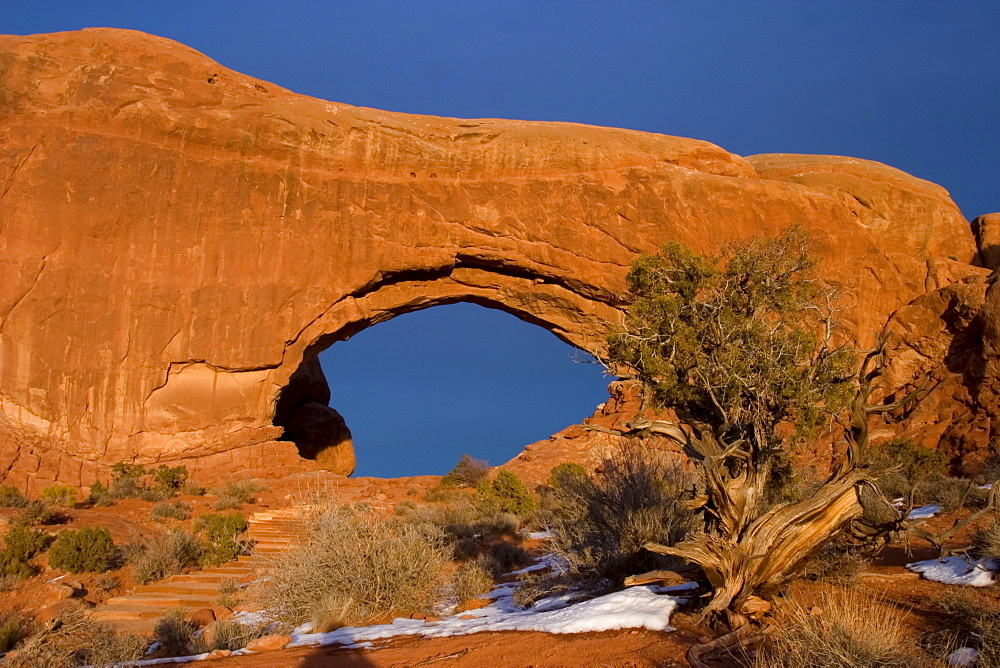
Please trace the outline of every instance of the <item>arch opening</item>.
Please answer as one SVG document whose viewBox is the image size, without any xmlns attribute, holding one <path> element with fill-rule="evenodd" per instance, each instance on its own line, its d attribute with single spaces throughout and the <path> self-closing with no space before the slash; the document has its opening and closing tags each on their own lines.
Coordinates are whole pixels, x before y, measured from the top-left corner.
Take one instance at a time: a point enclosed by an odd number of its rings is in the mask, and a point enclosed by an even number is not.
<svg viewBox="0 0 1000 668">
<path fill-rule="evenodd" d="M 543 439 L 591 414 L 593 407 L 607 398 L 607 381 L 602 368 L 586 353 L 551 334 L 545 323 L 506 306 L 477 299 L 454 299 L 395 312 L 375 323 L 362 320 L 317 340 L 280 394 L 274 422 L 285 430 L 284 440 L 293 440 L 304 458 L 315 459 L 321 468 L 342 472 L 355 461 L 344 453 L 356 447 L 357 474 L 384 477 L 446 473 L 463 453 L 497 464 L 515 457 L 526 445 Z"/>
</svg>

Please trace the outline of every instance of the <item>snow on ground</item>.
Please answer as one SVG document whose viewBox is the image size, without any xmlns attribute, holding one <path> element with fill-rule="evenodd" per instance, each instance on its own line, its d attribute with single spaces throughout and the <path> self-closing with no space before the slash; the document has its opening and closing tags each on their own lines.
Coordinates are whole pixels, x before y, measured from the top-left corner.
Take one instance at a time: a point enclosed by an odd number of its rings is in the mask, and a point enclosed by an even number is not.
<svg viewBox="0 0 1000 668">
<path fill-rule="evenodd" d="M 922 574 L 926 579 L 947 584 L 975 586 L 981 587 L 993 584 L 996 571 L 1000 570 L 1000 563 L 993 559 L 985 559 L 973 562 L 959 556 L 950 556 L 940 561 L 935 559 L 906 564 L 908 569 Z"/>
<path fill-rule="evenodd" d="M 926 506 L 917 507 L 912 510 L 908 516 L 909 519 L 924 519 L 932 517 L 942 510 L 939 505 L 928 505 Z"/>
<path fill-rule="evenodd" d="M 399 636 L 447 637 L 490 631 L 538 631 L 552 633 L 580 633 L 642 627 L 659 631 L 674 630 L 668 623 L 680 600 L 657 587 L 635 587 L 570 605 L 565 597 L 542 599 L 529 609 L 521 610 L 511 599 L 517 583 L 498 586 L 490 595 L 495 601 L 486 607 L 434 621 L 395 619 L 392 623 L 365 627 L 346 627 L 327 633 L 309 633 L 297 628 L 289 648 L 337 644 L 348 645 Z"/>
<path fill-rule="evenodd" d="M 952 652 L 946 657 L 946 665 L 962 668 L 974 668 L 978 662 L 979 656 L 979 652 L 975 648 L 967 647 L 961 647 Z"/>
<path fill-rule="evenodd" d="M 372 641 L 401 636 L 445 637 L 491 631 L 536 631 L 552 633 L 582 633 L 634 628 L 645 628 L 656 631 L 671 631 L 670 617 L 683 599 L 674 596 L 698 587 L 694 582 L 669 587 L 649 586 L 635 587 L 580 602 L 581 592 L 569 593 L 540 600 L 528 609 L 520 609 L 513 600 L 513 595 L 519 586 L 517 582 L 497 584 L 492 591 L 482 597 L 494 600 L 487 606 L 434 621 L 398 618 L 388 624 L 342 628 L 326 633 L 310 633 L 307 625 L 295 630 L 288 648 L 321 646 L 339 644 L 347 648 L 372 647 Z M 134 664 L 140 666 L 170 663 L 187 663 L 206 659 L 208 654 L 194 656 L 143 660 Z M 518 573 L 559 566 L 553 555 L 546 555 Z M 266 618 L 265 613 L 237 613 L 233 620 L 246 624 L 262 623 Z M 246 650 L 236 650 L 232 656 L 244 654 Z"/>
</svg>

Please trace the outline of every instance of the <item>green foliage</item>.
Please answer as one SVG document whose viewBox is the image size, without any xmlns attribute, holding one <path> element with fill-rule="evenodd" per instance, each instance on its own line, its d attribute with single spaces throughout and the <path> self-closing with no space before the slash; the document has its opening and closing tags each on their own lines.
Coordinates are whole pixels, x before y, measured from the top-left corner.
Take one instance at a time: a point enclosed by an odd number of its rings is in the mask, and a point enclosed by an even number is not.
<svg viewBox="0 0 1000 668">
<path fill-rule="evenodd" d="M 31 559 L 44 550 L 50 541 L 49 535 L 20 524 L 13 524 L 4 538 L 4 546 L 0 553 L 0 577 L 10 577 L 21 579 L 32 576 L 36 569 L 31 563 Z"/>
<path fill-rule="evenodd" d="M 109 489 L 99 480 L 95 480 L 89 487 L 89 493 L 87 501 L 90 505 L 111 506 L 114 502 L 114 497 Z"/>
<path fill-rule="evenodd" d="M 122 462 L 118 462 L 111 467 L 113 475 L 109 486 L 109 490 L 112 497 L 117 499 L 126 498 L 138 498 L 145 489 L 144 478 L 147 472 L 141 465 Z"/>
<path fill-rule="evenodd" d="M 40 493 L 40 500 L 44 503 L 60 507 L 71 508 L 76 505 L 77 495 L 77 489 L 68 485 L 54 484 L 42 489 Z"/>
<path fill-rule="evenodd" d="M 53 523 L 58 519 L 58 515 L 45 503 L 39 500 L 31 500 L 24 506 L 24 510 L 14 519 L 13 523 L 19 525 L 26 526 L 45 525 Z"/>
<path fill-rule="evenodd" d="M 754 239 L 729 246 L 716 258 L 701 257 L 678 243 L 667 244 L 658 254 L 637 258 L 628 275 L 630 303 L 623 328 L 609 336 L 609 357 L 612 365 L 629 368 L 650 390 L 657 406 L 674 408 L 688 424 L 701 425 L 727 444 L 745 439 L 752 456 L 762 461 L 782 456 L 784 441 L 776 428 L 781 423 L 793 424 L 797 436 L 807 433 L 827 413 L 845 405 L 852 388 L 854 356 L 845 349 L 826 346 L 820 336 L 825 330 L 824 311 L 818 303 L 825 295 L 813 272 L 816 262 L 808 253 L 809 240 L 803 230 L 792 227 L 776 238 Z"/>
<path fill-rule="evenodd" d="M 554 489 L 559 489 L 572 484 L 588 476 L 586 469 L 580 464 L 572 462 L 564 462 L 555 466 L 551 469 L 548 481 L 548 486 Z"/>
<path fill-rule="evenodd" d="M 896 437 L 880 445 L 876 450 L 876 457 L 881 454 L 880 463 L 884 466 L 891 466 L 898 467 L 901 474 L 907 479 L 915 483 L 933 473 L 942 471 L 947 465 L 948 461 L 944 454 L 928 447 L 917 445 L 909 437 Z"/>
<path fill-rule="evenodd" d="M 477 486 L 480 496 L 480 506 L 483 512 L 492 514 L 499 513 L 525 514 L 533 510 L 536 504 L 523 483 L 515 473 L 505 470 L 500 470 L 492 483 L 484 479 Z"/>
<path fill-rule="evenodd" d="M 461 487 L 466 486 L 473 487 L 486 477 L 489 469 L 489 465 L 487 461 L 474 458 L 467 454 L 462 454 L 458 462 L 449 473 L 442 478 L 441 484 Z"/>
<path fill-rule="evenodd" d="M 171 495 L 175 494 L 185 486 L 189 475 L 187 468 L 183 465 L 172 467 L 168 467 L 165 465 L 160 465 L 152 475 L 154 481 L 157 486 L 163 489 L 171 491 Z"/>
<path fill-rule="evenodd" d="M 21 493 L 18 489 L 10 485 L 0 485 L 0 507 L 25 507 L 28 503 L 28 498 Z"/>
<path fill-rule="evenodd" d="M 85 527 L 79 530 L 64 530 L 59 533 L 49 552 L 49 562 L 52 567 L 75 573 L 87 572 L 102 573 L 106 571 L 115 551 L 115 547 L 108 529 L 101 527 Z"/>
<path fill-rule="evenodd" d="M 203 535 L 203 548 L 200 560 L 201 565 L 219 565 L 233 560 L 246 550 L 246 544 L 239 538 L 248 529 L 248 524 L 245 518 L 238 512 L 225 515 L 209 514 L 202 515 L 195 523 L 195 530 Z"/>
</svg>

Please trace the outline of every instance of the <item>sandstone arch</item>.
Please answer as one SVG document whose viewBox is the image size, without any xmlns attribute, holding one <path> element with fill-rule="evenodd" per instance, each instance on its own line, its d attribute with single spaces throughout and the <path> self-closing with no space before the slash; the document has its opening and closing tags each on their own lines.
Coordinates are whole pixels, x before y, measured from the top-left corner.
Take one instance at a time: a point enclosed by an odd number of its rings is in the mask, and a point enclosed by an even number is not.
<svg viewBox="0 0 1000 668">
<path fill-rule="evenodd" d="M 827 156 L 766 155 L 743 158 L 703 141 L 575 124 L 423 117 L 353 107 L 302 96 L 230 70 L 175 42 L 127 30 L 90 29 L 72 33 L 0 38 L 0 470 L 14 483 L 88 482 L 114 460 L 185 461 L 197 469 L 286 472 L 302 465 L 272 422 L 279 393 L 312 350 L 395 314 L 449 301 L 471 300 L 508 310 L 599 356 L 603 330 L 619 318 L 619 296 L 630 259 L 674 239 L 705 252 L 734 237 L 777 231 L 793 221 L 809 228 L 827 255 L 824 271 L 856 292 L 850 319 L 859 334 L 875 331 L 897 308 L 924 293 L 941 263 L 969 264 L 977 255 L 968 225 L 942 188 L 875 162 Z"/>
</svg>

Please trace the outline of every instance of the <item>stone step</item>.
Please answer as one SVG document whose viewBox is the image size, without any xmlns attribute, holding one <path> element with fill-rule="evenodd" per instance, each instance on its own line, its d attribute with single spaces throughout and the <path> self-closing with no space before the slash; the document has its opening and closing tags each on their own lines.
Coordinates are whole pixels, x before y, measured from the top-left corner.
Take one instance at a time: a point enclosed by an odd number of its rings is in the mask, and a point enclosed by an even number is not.
<svg viewBox="0 0 1000 668">
<path fill-rule="evenodd" d="M 174 581 L 144 586 L 134 592 L 134 594 L 191 594 L 218 595 L 219 588 L 218 583 Z"/>
<path fill-rule="evenodd" d="M 117 603 L 115 604 L 107 604 L 96 609 L 91 612 L 91 617 L 96 620 L 107 621 L 121 621 L 154 620 L 162 616 L 165 610 L 144 606 L 136 606 L 129 604 Z"/>
<path fill-rule="evenodd" d="M 247 568 L 245 574 L 237 576 L 233 574 L 221 573 L 194 573 L 176 576 L 172 576 L 163 581 L 164 584 L 171 584 L 176 583 L 180 584 L 189 583 L 193 583 L 218 584 L 230 580 L 235 580 L 241 583 L 250 578 L 251 580 L 254 576 L 253 569 Z"/>
<path fill-rule="evenodd" d="M 175 607 L 195 608 L 210 607 L 216 604 L 217 596 L 208 596 L 196 594 L 150 593 L 146 594 L 135 593 L 130 595 L 112 598 L 108 600 L 108 605 L 122 604 L 126 605 L 152 607 L 167 609 Z"/>
</svg>

